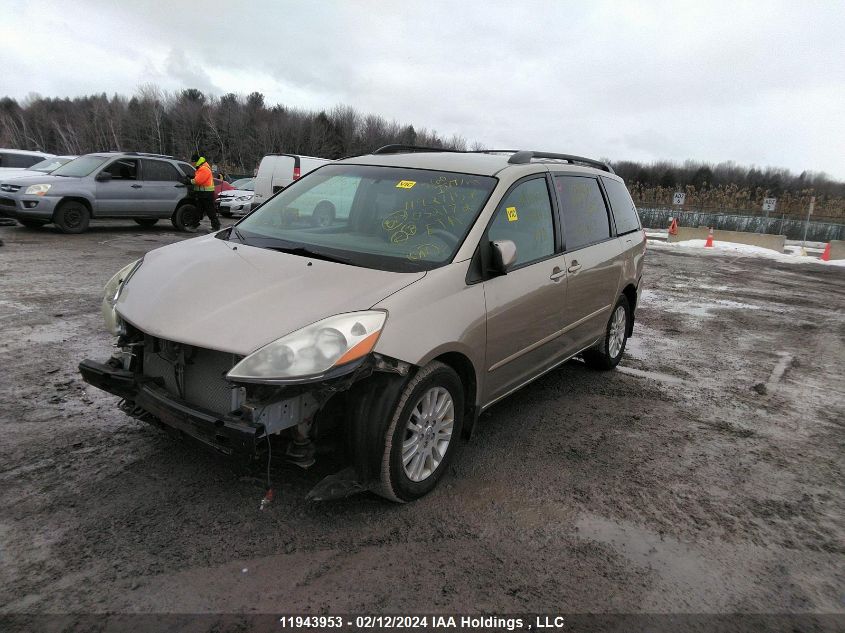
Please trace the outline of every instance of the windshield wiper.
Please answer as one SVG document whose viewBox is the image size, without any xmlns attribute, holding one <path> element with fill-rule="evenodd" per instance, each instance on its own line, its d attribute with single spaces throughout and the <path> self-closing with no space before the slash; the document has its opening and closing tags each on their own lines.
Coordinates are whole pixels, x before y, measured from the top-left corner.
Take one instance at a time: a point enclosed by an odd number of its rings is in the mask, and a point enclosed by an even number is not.
<svg viewBox="0 0 845 633">
<path fill-rule="evenodd" d="M 269 249 L 290 254 L 344 264 L 355 265 L 351 260 L 312 250 L 302 246 L 292 247 L 267 246 Z"/>
</svg>

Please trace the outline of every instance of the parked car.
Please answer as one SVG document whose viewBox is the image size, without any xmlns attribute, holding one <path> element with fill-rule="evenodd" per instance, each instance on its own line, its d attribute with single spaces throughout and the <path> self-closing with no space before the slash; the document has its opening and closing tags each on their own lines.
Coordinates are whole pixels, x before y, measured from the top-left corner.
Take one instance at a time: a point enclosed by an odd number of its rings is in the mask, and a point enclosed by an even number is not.
<svg viewBox="0 0 845 633">
<path fill-rule="evenodd" d="M 6 180 L 32 176 L 38 176 L 51 173 L 61 166 L 77 157 L 78 156 L 55 156 L 45 159 L 25 169 L 15 168 L 0 168 L 0 179 Z"/>
<path fill-rule="evenodd" d="M 370 154 L 327 164 L 294 183 L 232 227 L 219 233 L 153 250 L 120 271 L 106 284 L 103 314 L 119 351 L 107 362 L 84 360 L 79 368 L 86 382 L 121 397 L 126 413 L 174 428 L 228 454 L 262 454 L 273 441 L 287 441 L 287 456 L 304 467 L 313 460 L 314 444 L 334 435 L 342 438 L 356 475 L 346 490 L 371 490 L 395 501 L 410 501 L 430 491 L 446 471 L 461 434 L 469 435 L 482 410 L 578 354 L 594 369 L 611 369 L 618 364 L 632 331 L 641 286 L 645 240 L 635 207 L 622 180 L 605 163 L 575 156 L 526 151 L 509 154 L 426 151 L 389 146 Z M 329 227 L 300 223 L 291 211 L 322 187 L 346 192 L 348 213 Z M 248 314 L 250 327 L 230 327 Z"/>
<path fill-rule="evenodd" d="M 168 156 L 133 152 L 108 152 L 84 155 L 68 162 L 48 175 L 14 179 L 0 179 L 0 214 L 14 218 L 23 225 L 32 228 L 54 223 L 64 233 L 80 233 L 86 230 L 92 218 L 128 218 L 143 226 L 152 226 L 162 219 L 169 218 L 176 229 L 194 231 L 200 219 L 199 212 L 183 179 L 194 174 L 193 166 Z"/>
<path fill-rule="evenodd" d="M 232 182 L 232 189 L 220 193 L 215 200 L 218 212 L 225 217 L 231 217 L 234 215 L 244 215 L 251 211 L 254 192 L 254 178 L 244 178 Z"/>
<path fill-rule="evenodd" d="M 255 178 L 253 206 L 257 206 L 267 200 L 274 194 L 286 187 L 309 172 L 331 161 L 326 159 L 290 154 L 270 154 L 261 159 Z"/>
<path fill-rule="evenodd" d="M 214 200 L 223 192 L 233 190 L 234 188 L 230 183 L 223 179 L 215 177 L 213 180 L 215 188 L 214 191 Z"/>
<path fill-rule="evenodd" d="M 42 161 L 47 158 L 54 156 L 53 154 L 37 151 L 10 149 L 0 148 L 0 171 L 4 171 L 8 169 L 26 169 Z"/>
</svg>

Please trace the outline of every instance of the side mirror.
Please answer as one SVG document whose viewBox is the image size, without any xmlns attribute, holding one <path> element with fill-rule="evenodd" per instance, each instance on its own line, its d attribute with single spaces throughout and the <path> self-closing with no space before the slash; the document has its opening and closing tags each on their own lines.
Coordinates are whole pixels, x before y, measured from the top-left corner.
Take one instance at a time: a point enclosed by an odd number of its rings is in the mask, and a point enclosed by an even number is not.
<svg viewBox="0 0 845 633">
<path fill-rule="evenodd" d="M 107 182 L 111 180 L 112 176 L 110 172 L 106 171 L 100 171 L 95 178 L 96 181 L 101 182 Z"/>
<path fill-rule="evenodd" d="M 492 269 L 501 274 L 507 274 L 508 270 L 516 263 L 517 257 L 517 249 L 515 243 L 510 240 L 499 240 L 491 242 L 492 258 Z"/>
</svg>

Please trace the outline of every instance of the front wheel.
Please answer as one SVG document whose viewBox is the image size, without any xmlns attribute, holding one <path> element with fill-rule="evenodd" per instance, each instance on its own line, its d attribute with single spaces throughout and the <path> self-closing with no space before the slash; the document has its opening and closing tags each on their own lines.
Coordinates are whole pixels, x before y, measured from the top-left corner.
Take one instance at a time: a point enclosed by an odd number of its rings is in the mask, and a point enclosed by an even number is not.
<svg viewBox="0 0 845 633">
<path fill-rule="evenodd" d="M 90 220 L 90 213 L 86 205 L 80 202 L 71 200 L 61 203 L 54 214 L 53 220 L 56 225 L 63 233 L 74 234 L 82 233 L 87 230 Z"/>
<path fill-rule="evenodd" d="M 171 219 L 173 225 L 177 230 L 192 233 L 196 232 L 202 218 L 198 207 L 192 204 L 183 204 L 175 211 Z"/>
<path fill-rule="evenodd" d="M 464 406 L 464 392 L 458 375 L 449 367 L 439 362 L 433 362 L 422 369 L 404 388 L 386 432 L 382 462 L 380 488 L 375 491 L 393 501 L 404 502 L 419 498 L 432 490 L 447 469 L 461 434 Z"/>
<path fill-rule="evenodd" d="M 618 300 L 610 316 L 603 339 L 594 347 L 584 352 L 583 357 L 586 364 L 593 369 L 606 370 L 615 368 L 621 360 L 628 337 L 628 325 L 630 317 L 630 308 L 627 298 L 623 295 Z"/>
</svg>

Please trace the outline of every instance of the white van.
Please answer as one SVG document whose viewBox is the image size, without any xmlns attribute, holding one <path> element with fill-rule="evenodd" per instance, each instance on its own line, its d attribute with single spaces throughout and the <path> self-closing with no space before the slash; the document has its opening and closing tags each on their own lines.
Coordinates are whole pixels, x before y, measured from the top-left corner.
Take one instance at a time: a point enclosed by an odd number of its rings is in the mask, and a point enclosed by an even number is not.
<svg viewBox="0 0 845 633">
<path fill-rule="evenodd" d="M 255 179 L 255 187 L 252 205 L 254 207 L 264 202 L 270 197 L 307 173 L 331 161 L 327 159 L 290 154 L 271 154 L 264 157 L 260 162 Z"/>
</svg>

